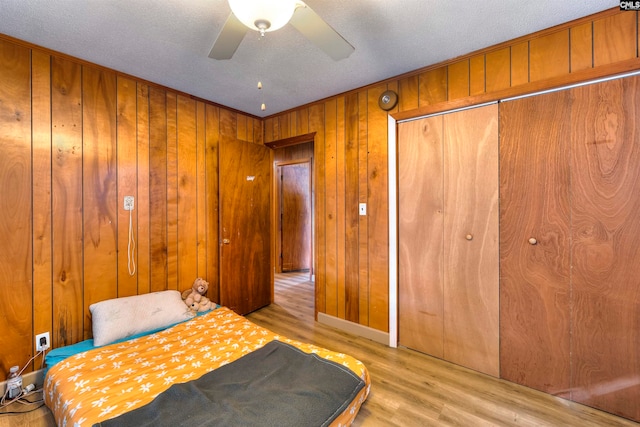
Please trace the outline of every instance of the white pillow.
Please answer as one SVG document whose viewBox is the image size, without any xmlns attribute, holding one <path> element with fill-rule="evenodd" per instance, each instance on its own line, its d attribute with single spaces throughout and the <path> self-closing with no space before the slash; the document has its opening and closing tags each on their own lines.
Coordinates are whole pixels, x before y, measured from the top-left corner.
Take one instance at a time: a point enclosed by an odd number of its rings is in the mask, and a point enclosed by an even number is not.
<svg viewBox="0 0 640 427">
<path fill-rule="evenodd" d="M 92 323 L 94 346 L 100 346 L 112 343 L 120 339 L 168 326 L 191 318 L 188 308 L 182 299 L 179 291 L 175 290 L 157 292 L 107 300 L 90 305 L 89 309 L 92 315 Z"/>
</svg>

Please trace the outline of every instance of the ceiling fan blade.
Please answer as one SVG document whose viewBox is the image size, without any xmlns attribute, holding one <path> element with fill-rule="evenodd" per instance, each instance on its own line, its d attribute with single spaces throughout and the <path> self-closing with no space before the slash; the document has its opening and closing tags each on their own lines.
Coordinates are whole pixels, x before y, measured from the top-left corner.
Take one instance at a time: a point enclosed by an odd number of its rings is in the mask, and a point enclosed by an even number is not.
<svg viewBox="0 0 640 427">
<path fill-rule="evenodd" d="M 246 33 L 248 28 L 238 20 L 232 12 L 226 21 L 209 54 L 209 58 L 220 60 L 230 59 L 236 51 Z"/>
<path fill-rule="evenodd" d="M 303 4 L 296 9 L 289 23 L 294 27 L 308 39 L 320 48 L 336 61 L 346 58 L 356 49 L 330 26 L 316 13 L 308 6 Z"/>
</svg>

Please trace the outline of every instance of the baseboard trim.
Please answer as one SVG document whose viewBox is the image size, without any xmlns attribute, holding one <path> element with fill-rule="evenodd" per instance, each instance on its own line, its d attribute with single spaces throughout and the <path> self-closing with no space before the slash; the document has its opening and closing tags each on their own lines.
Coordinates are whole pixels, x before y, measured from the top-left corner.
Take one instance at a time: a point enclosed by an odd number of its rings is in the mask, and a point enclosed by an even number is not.
<svg viewBox="0 0 640 427">
<path fill-rule="evenodd" d="M 357 335 L 388 346 L 389 342 L 389 333 L 380 331 L 363 325 L 358 324 L 323 313 L 318 313 L 318 322 L 352 334 Z"/>
<path fill-rule="evenodd" d="M 30 384 L 34 384 L 36 389 L 41 388 L 44 383 L 44 371 L 45 370 L 41 369 L 36 371 L 30 372 L 22 375 L 23 379 L 23 388 Z M 7 382 L 3 380 L 0 384 L 0 396 L 4 395 L 6 390 L 6 386 Z"/>
</svg>

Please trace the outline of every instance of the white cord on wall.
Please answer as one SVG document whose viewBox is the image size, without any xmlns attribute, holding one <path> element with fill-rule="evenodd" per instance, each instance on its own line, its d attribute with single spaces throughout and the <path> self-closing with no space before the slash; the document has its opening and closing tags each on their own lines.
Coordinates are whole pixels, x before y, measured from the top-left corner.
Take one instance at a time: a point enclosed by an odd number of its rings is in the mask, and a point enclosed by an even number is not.
<svg viewBox="0 0 640 427">
<path fill-rule="evenodd" d="M 135 255 L 135 241 L 133 231 L 132 210 L 129 210 L 129 225 L 128 248 L 128 271 L 131 276 L 135 275 L 136 269 L 135 258 L 134 253 Z"/>
</svg>

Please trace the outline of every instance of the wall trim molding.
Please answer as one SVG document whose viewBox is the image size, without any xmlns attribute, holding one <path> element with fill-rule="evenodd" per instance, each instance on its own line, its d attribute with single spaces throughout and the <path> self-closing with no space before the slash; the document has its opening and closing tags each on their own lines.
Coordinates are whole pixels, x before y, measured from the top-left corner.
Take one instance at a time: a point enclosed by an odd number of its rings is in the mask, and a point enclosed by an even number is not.
<svg viewBox="0 0 640 427">
<path fill-rule="evenodd" d="M 396 348 L 398 344 L 398 226 L 397 163 L 397 122 L 392 115 L 388 115 L 387 127 L 388 147 L 388 209 L 389 243 L 389 323 L 388 345 L 393 348 Z"/>
<path fill-rule="evenodd" d="M 372 340 L 381 344 L 388 345 L 389 343 L 389 334 L 363 325 L 358 324 L 319 312 L 318 315 L 317 321 L 322 324 L 333 327 L 340 330 Z"/>
<path fill-rule="evenodd" d="M 315 138 L 316 132 L 309 133 L 297 136 L 280 139 L 264 143 L 264 145 L 272 149 L 276 149 L 307 143 L 314 142 Z"/>
</svg>

